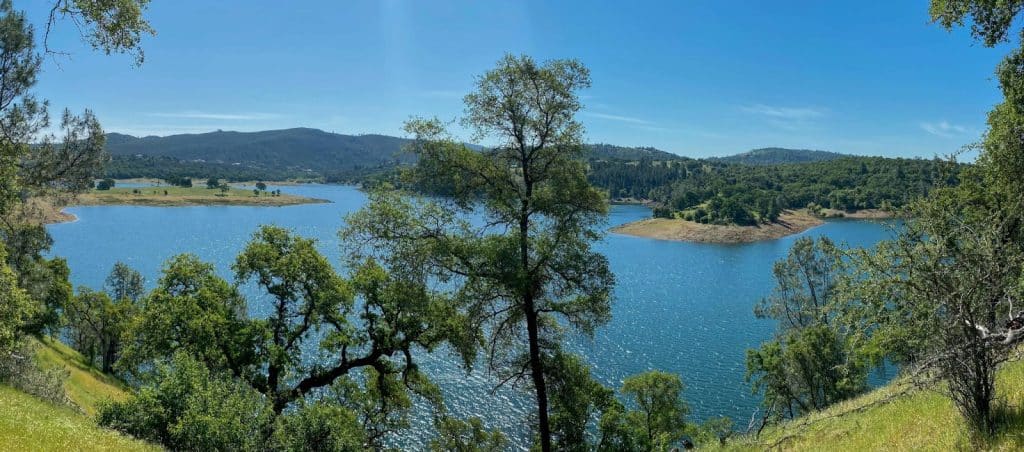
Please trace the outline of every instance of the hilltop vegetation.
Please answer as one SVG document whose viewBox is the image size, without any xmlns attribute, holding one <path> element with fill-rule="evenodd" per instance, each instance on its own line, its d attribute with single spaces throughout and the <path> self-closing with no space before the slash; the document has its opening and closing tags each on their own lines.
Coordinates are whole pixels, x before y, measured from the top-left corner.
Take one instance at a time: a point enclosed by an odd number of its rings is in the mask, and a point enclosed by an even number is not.
<svg viewBox="0 0 1024 452">
<path fill-rule="evenodd" d="M 817 150 L 777 148 L 761 148 L 730 156 L 709 158 L 708 160 L 729 163 L 752 165 L 770 165 L 794 163 L 806 163 L 833 160 L 851 156 L 846 154 Z"/>
</svg>

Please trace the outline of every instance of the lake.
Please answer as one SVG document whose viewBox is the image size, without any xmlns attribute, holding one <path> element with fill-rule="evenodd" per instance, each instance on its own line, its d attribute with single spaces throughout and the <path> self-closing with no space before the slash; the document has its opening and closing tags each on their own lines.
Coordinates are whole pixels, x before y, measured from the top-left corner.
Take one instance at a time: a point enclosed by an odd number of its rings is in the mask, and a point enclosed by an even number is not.
<svg viewBox="0 0 1024 452">
<path fill-rule="evenodd" d="M 603 384 L 617 388 L 626 376 L 653 368 L 680 374 L 685 382 L 692 420 L 729 415 L 743 429 L 760 402 L 744 381 L 744 351 L 771 337 L 775 323 L 754 318 L 752 306 L 772 288 L 771 266 L 784 255 L 797 237 L 823 235 L 854 246 L 869 246 L 891 235 L 883 222 L 838 220 L 780 240 L 738 245 L 715 245 L 664 241 L 609 234 L 597 248 L 607 255 L 617 279 L 612 322 L 599 329 L 593 340 L 573 340 L 567 347 L 584 355 Z M 353 187 L 325 185 L 277 186 L 284 192 L 330 200 L 334 203 L 279 207 L 208 206 L 188 207 L 95 206 L 67 208 L 79 221 L 48 226 L 55 242 L 51 254 L 68 259 L 73 283 L 99 289 L 115 262 L 122 261 L 143 273 L 152 288 L 165 260 L 176 254 L 188 251 L 216 265 L 223 277 L 231 278 L 230 265 L 260 223 L 289 227 L 304 236 L 317 238 L 321 250 L 337 264 L 341 254 L 336 234 L 344 215 L 361 208 L 367 197 Z M 514 437 L 523 435 L 525 418 L 533 411 L 529 397 L 509 387 L 490 394 L 494 379 L 480 371 L 467 376 L 446 352 L 423 357 L 422 364 L 442 388 L 453 414 L 481 416 L 491 427 L 499 427 Z M 608 227 L 648 217 L 651 211 L 643 206 L 617 205 L 612 206 Z M 421 415 L 401 444 L 414 447 L 423 445 L 430 420 Z M 258 315 L 266 307 L 266 299 L 247 287 L 251 314 Z"/>
</svg>

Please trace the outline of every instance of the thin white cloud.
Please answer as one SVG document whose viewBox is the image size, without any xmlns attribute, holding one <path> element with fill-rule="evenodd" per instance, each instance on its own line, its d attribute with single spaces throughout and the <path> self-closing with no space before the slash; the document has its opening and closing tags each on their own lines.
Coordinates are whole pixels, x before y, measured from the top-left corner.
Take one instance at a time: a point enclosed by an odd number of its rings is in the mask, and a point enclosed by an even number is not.
<svg viewBox="0 0 1024 452">
<path fill-rule="evenodd" d="M 276 119 L 281 117 L 281 115 L 270 113 L 247 112 L 245 113 L 214 113 L 198 111 L 185 111 L 181 112 L 167 112 L 149 113 L 148 116 L 164 118 L 185 119 L 220 120 L 235 121 L 242 121 L 265 120 Z"/>
<path fill-rule="evenodd" d="M 950 138 L 968 133 L 969 131 L 966 127 L 950 123 L 944 120 L 937 122 L 922 122 L 918 125 L 925 131 L 930 134 L 944 138 Z"/>
<path fill-rule="evenodd" d="M 815 121 L 827 115 L 827 110 L 821 108 L 811 107 L 795 107 L 773 106 L 762 104 L 753 104 L 739 107 L 741 111 L 748 114 L 760 117 L 770 125 L 777 128 L 790 131 L 796 131 L 805 130 L 811 127 Z"/>
<path fill-rule="evenodd" d="M 763 104 L 754 104 L 740 107 L 742 111 L 753 114 L 781 120 L 808 120 L 818 118 L 824 116 L 827 112 L 823 109 L 811 107 L 789 107 L 771 106 Z"/>
<path fill-rule="evenodd" d="M 610 114 L 590 112 L 585 112 L 584 115 L 592 117 L 614 121 L 622 122 L 639 125 L 651 125 L 654 123 L 640 118 Z"/>
</svg>

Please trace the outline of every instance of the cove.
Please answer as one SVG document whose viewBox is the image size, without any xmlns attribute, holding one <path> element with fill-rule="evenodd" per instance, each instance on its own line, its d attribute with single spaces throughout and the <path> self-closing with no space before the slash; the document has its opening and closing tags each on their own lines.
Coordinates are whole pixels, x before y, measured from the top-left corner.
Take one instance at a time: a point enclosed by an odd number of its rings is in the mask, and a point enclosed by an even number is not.
<svg viewBox="0 0 1024 452">
<path fill-rule="evenodd" d="M 742 430 L 760 402 L 744 381 L 744 352 L 772 336 L 774 322 L 755 319 L 752 306 L 772 289 L 771 264 L 784 256 L 797 237 L 822 235 L 852 246 L 870 246 L 892 235 L 885 221 L 835 220 L 787 238 L 748 244 L 724 245 L 663 241 L 609 233 L 596 249 L 607 255 L 617 281 L 611 322 L 598 330 L 593 340 L 573 339 L 566 347 L 585 356 L 597 378 L 616 389 L 626 376 L 653 368 L 681 374 L 686 386 L 685 395 L 691 407 L 691 420 L 729 415 Z M 222 276 L 232 278 L 230 265 L 259 224 L 276 224 L 317 239 L 321 251 L 338 266 L 341 253 L 337 236 L 344 215 L 361 208 L 367 197 L 354 187 L 329 185 L 274 186 L 287 193 L 329 200 L 333 203 L 275 207 L 209 206 L 182 207 L 97 206 L 68 208 L 78 221 L 47 226 L 55 241 L 50 254 L 68 259 L 73 284 L 99 289 L 114 263 L 121 260 L 144 274 L 148 289 L 153 286 L 166 259 L 187 251 L 215 265 Z M 510 387 L 491 393 L 495 379 L 479 369 L 468 376 L 457 364 L 458 359 L 440 351 L 431 355 L 421 354 L 420 362 L 442 389 L 452 414 L 460 416 L 476 415 L 515 438 L 525 434 L 524 419 L 532 411 L 530 397 Z M 419 450 L 429 440 L 430 417 L 423 413 L 400 440 L 403 446 Z M 612 205 L 608 227 L 650 217 L 650 209 L 634 205 Z M 250 303 L 250 315 L 259 316 L 267 300 L 250 287 L 243 288 Z"/>
</svg>

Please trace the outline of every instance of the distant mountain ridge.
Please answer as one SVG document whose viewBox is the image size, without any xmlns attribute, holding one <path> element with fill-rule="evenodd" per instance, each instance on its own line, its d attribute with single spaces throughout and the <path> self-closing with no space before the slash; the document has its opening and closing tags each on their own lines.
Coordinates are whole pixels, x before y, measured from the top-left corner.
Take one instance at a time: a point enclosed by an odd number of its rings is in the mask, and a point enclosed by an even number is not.
<svg viewBox="0 0 1024 452">
<path fill-rule="evenodd" d="M 834 160 L 840 158 L 851 157 L 851 155 L 819 150 L 794 149 L 771 147 L 757 149 L 725 157 L 714 157 L 708 159 L 720 162 L 753 165 L 768 165 L 794 163 L 807 163 Z"/>
<path fill-rule="evenodd" d="M 382 135 L 342 135 L 309 128 L 295 128 L 254 132 L 241 132 L 219 131 L 206 133 L 173 135 L 162 137 L 152 136 L 140 138 L 128 135 L 112 133 L 107 135 L 107 151 L 114 156 L 132 156 L 137 155 L 170 157 L 185 161 L 201 161 L 213 163 L 246 165 L 252 167 L 281 168 L 316 171 L 326 170 L 341 171 L 392 163 L 412 161 L 412 156 L 400 152 L 407 139 Z"/>
<path fill-rule="evenodd" d="M 162 174 L 193 175 L 207 174 L 254 178 L 308 178 L 325 177 L 329 179 L 344 180 L 414 162 L 416 156 L 402 150 L 410 139 L 377 134 L 349 135 L 333 133 L 311 128 L 293 128 L 252 132 L 217 131 L 205 133 L 139 137 L 117 133 L 108 133 L 106 150 L 115 157 L 107 175 L 119 177 L 158 177 Z M 820 162 L 851 156 L 844 154 L 815 150 L 776 148 L 762 148 L 730 156 L 709 158 L 705 160 L 726 164 L 765 165 Z M 598 143 L 585 145 L 585 158 L 594 161 L 690 161 L 695 160 L 651 147 L 629 147 Z M 476 150 L 480 146 L 469 145 Z"/>
<path fill-rule="evenodd" d="M 117 159 L 138 156 L 152 158 L 171 158 L 194 164 L 199 163 L 244 166 L 248 168 L 321 174 L 342 173 L 415 161 L 415 156 L 401 150 L 411 140 L 391 136 L 371 134 L 363 135 L 348 135 L 332 133 L 310 128 L 287 129 L 252 132 L 217 131 L 205 133 L 139 137 L 117 133 L 107 133 L 106 150 Z M 586 145 L 586 156 L 591 159 L 648 160 L 676 160 L 684 157 L 649 147 L 626 147 L 607 144 Z"/>
</svg>

